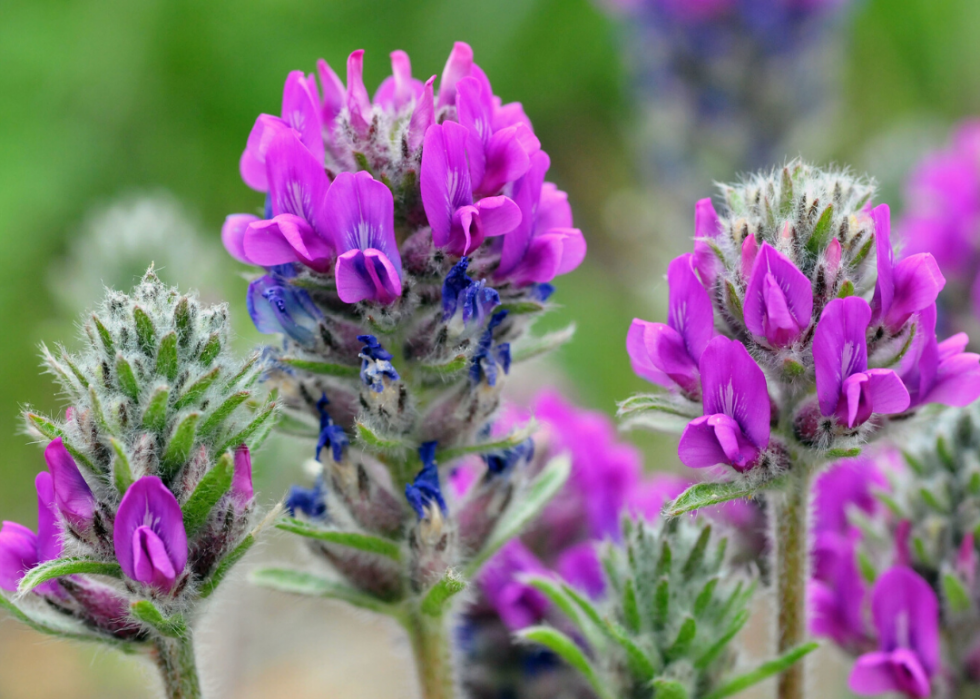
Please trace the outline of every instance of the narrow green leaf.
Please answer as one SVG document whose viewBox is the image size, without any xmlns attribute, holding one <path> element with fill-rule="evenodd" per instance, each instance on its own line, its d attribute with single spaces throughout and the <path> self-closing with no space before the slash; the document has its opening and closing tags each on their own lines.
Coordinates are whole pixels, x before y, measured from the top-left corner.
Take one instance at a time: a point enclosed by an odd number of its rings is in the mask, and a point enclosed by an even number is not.
<svg viewBox="0 0 980 699">
<path fill-rule="evenodd" d="M 530 301 L 519 301 L 517 302 L 502 303 L 496 310 L 505 310 L 514 315 L 523 315 L 539 313 L 545 310 L 546 306 L 541 303 Z"/>
<path fill-rule="evenodd" d="M 118 354 L 116 358 L 116 373 L 120 389 L 126 395 L 135 401 L 139 399 L 139 385 L 132 367 L 122 354 Z"/>
<path fill-rule="evenodd" d="M 780 216 L 787 217 L 792 213 L 794 196 L 793 186 L 793 182 L 788 168 L 784 167 L 782 172 L 780 188 L 779 210 Z"/>
<path fill-rule="evenodd" d="M 187 632 L 186 624 L 182 616 L 178 614 L 169 618 L 165 617 L 159 609 L 150 600 L 141 600 L 131 603 L 130 608 L 133 615 L 142 622 L 151 627 L 164 636 L 172 638 L 182 638 Z"/>
<path fill-rule="evenodd" d="M 741 301 L 735 288 L 730 281 L 726 281 L 727 294 L 729 309 L 732 315 L 739 324 L 744 323 L 744 315 Z"/>
<path fill-rule="evenodd" d="M 749 618 L 749 612 L 744 609 L 737 613 L 727 631 L 711 646 L 706 651 L 696 658 L 694 665 L 697 669 L 702 670 L 708 668 L 713 661 L 719 656 L 724 649 L 745 625 Z M 735 595 L 731 600 L 734 601 Z"/>
<path fill-rule="evenodd" d="M 162 466 L 166 479 L 173 477 L 183 464 L 187 461 L 194 443 L 197 423 L 200 417 L 200 413 L 190 413 L 178 424 L 168 442 L 162 460 Z"/>
<path fill-rule="evenodd" d="M 863 579 L 869 584 L 874 584 L 877 578 L 877 571 L 874 565 L 866 553 L 860 550 L 857 557 L 858 567 Z"/>
<path fill-rule="evenodd" d="M 296 534 L 301 536 L 387 557 L 395 561 L 401 560 L 401 550 L 398 544 L 391 540 L 363 533 L 328 530 L 314 527 L 300 520 L 288 518 L 275 525 L 278 529 Z"/>
<path fill-rule="evenodd" d="M 516 447 L 528 439 L 537 430 L 538 424 L 533 418 L 502 439 L 471 445 L 450 448 L 439 451 L 436 456 L 437 460 L 445 463 L 468 454 L 482 454 L 507 450 Z"/>
<path fill-rule="evenodd" d="M 156 389 L 148 401 L 143 417 L 143 425 L 146 429 L 157 432 L 161 432 L 165 429 L 167 420 L 170 391 L 169 387 L 164 386 Z"/>
<path fill-rule="evenodd" d="M 469 562 L 466 568 L 465 579 L 472 579 L 481 566 L 506 543 L 519 534 L 531 521 L 535 519 L 566 482 L 571 470 L 571 462 L 568 456 L 563 454 L 550 460 L 541 472 L 528 486 L 522 497 L 517 498 L 500 518 L 497 524 L 483 548 Z"/>
<path fill-rule="evenodd" d="M 113 480 L 116 488 L 120 496 L 124 495 L 134 480 L 128 458 L 123 444 L 114 437 L 110 437 L 109 440 L 114 452 L 114 458 L 112 464 Z"/>
<path fill-rule="evenodd" d="M 623 649 L 627 657 L 627 664 L 630 671 L 642 684 L 648 683 L 657 672 L 657 667 L 647 655 L 629 636 L 626 630 L 611 620 L 606 627 L 611 638 Z M 657 660 L 659 665 L 660 660 L 658 656 Z"/>
<path fill-rule="evenodd" d="M 836 448 L 827 450 L 826 455 L 828 459 L 835 459 L 851 458 L 859 456 L 861 452 L 861 448 L 855 447 L 847 449 Z"/>
<path fill-rule="evenodd" d="M 823 211 L 814 227 L 813 231 L 806 245 L 808 251 L 815 255 L 825 247 L 828 241 L 832 223 L 834 209 L 833 204 L 829 204 Z"/>
<path fill-rule="evenodd" d="M 353 154 L 359 171 L 365 171 L 374 176 L 372 170 L 365 154 L 361 152 L 355 151 Z"/>
<path fill-rule="evenodd" d="M 553 628 L 542 626 L 533 626 L 518 631 L 517 636 L 522 639 L 543 645 L 563 659 L 571 666 L 579 671 L 591 685 L 601 699 L 613 699 L 612 693 L 603 685 L 587 657 L 575 642 L 563 633 Z"/>
<path fill-rule="evenodd" d="M 452 598 L 466 587 L 466 582 L 459 577 L 454 571 L 450 570 L 428 591 L 422 601 L 421 608 L 426 615 L 436 617 L 441 617 Z"/>
<path fill-rule="evenodd" d="M 69 369 L 79 383 L 85 388 L 89 388 L 90 383 L 86 377 L 82 373 L 77 366 L 70 355 L 63 349 L 61 351 L 61 360 Z M 43 351 L 47 352 L 46 346 Z"/>
<path fill-rule="evenodd" d="M 233 475 L 233 459 L 230 453 L 225 452 L 214 466 L 201 479 L 188 500 L 182 507 L 183 519 L 187 535 L 190 539 L 198 532 L 205 523 L 214 507 L 225 493 L 230 489 Z"/>
<path fill-rule="evenodd" d="M 220 367 L 216 367 L 211 370 L 197 379 L 194 383 L 189 386 L 177 400 L 174 407 L 178 410 L 191 405 L 201 400 L 204 394 L 217 379 L 220 373 Z"/>
<path fill-rule="evenodd" d="M 516 363 L 526 361 L 554 351 L 572 339 L 576 330 L 576 325 L 573 323 L 562 329 L 539 337 L 526 339 L 519 342 L 512 348 L 512 362 Z"/>
<path fill-rule="evenodd" d="M 623 614 L 628 630 L 635 634 L 639 633 L 641 626 L 641 621 L 639 609 L 637 603 L 635 585 L 633 579 L 627 579 L 623 595 Z"/>
<path fill-rule="evenodd" d="M 209 415 L 205 419 L 199 427 L 198 433 L 202 438 L 208 436 L 214 431 L 243 403 L 251 396 L 250 391 L 240 391 L 230 395 Z"/>
<path fill-rule="evenodd" d="M 540 576 L 530 576 L 522 579 L 527 584 L 539 591 L 567 617 L 583 635 L 588 643 L 594 650 L 598 651 L 602 648 L 603 638 L 601 631 L 606 630 L 607 622 L 600 617 L 596 618 L 589 614 L 583 616 L 582 609 L 566 592 L 567 586 L 561 584 L 551 578 Z"/>
<path fill-rule="evenodd" d="M 261 410 L 245 428 L 225 442 L 218 451 L 221 452 L 234 448 L 244 443 L 248 444 L 253 435 L 274 415 L 276 408 L 276 402 L 270 402 Z"/>
<path fill-rule="evenodd" d="M 394 606 L 343 584 L 301 571 L 279 568 L 264 568 L 252 572 L 249 577 L 253 584 L 286 593 L 326 598 L 342 601 L 357 607 L 398 617 L 402 613 Z"/>
<path fill-rule="evenodd" d="M 177 378 L 178 368 L 177 341 L 177 336 L 175 332 L 170 332 L 162 338 L 158 349 L 156 361 L 156 372 L 165 377 L 172 382 Z"/>
<path fill-rule="evenodd" d="M 243 557 L 254 544 L 256 540 L 255 534 L 250 533 L 243 539 L 241 543 L 221 560 L 217 567 L 210 577 L 204 582 L 201 588 L 201 598 L 208 598 L 218 587 L 230 571 L 233 566 Z"/>
<path fill-rule="evenodd" d="M 936 439 L 936 451 L 941 463 L 952 473 L 956 473 L 958 469 L 956 459 L 949 447 L 945 437 L 941 435 Z"/>
<path fill-rule="evenodd" d="M 221 349 L 220 336 L 216 333 L 212 333 L 202 349 L 198 359 L 203 366 L 208 367 L 220 353 Z"/>
<path fill-rule="evenodd" d="M 179 342 L 180 346 L 186 346 L 190 339 L 192 332 L 191 323 L 192 321 L 189 300 L 186 296 L 180 299 L 175 307 L 174 316 L 174 324 Z"/>
<path fill-rule="evenodd" d="M 948 507 L 946 507 L 932 491 L 924 487 L 919 489 L 919 495 L 928 507 L 941 514 L 948 514 Z"/>
<path fill-rule="evenodd" d="M 907 451 L 903 450 L 902 453 L 905 461 L 912 471 L 918 476 L 924 476 L 926 473 L 926 469 L 922 462 L 911 453 Z"/>
<path fill-rule="evenodd" d="M 398 439 L 393 439 L 380 436 L 362 422 L 358 421 L 355 425 L 356 436 L 359 441 L 377 450 L 384 451 L 389 451 L 408 450 L 412 448 L 411 444 L 405 441 Z"/>
<path fill-rule="evenodd" d="M 670 659 L 676 659 L 684 656 L 689 650 L 694 640 L 697 630 L 697 625 L 694 617 L 686 617 L 682 623 L 677 636 L 665 654 Z"/>
<path fill-rule="evenodd" d="M 639 394 L 619 403 L 617 415 L 626 419 L 621 422 L 620 429 L 624 431 L 640 428 L 669 433 L 680 433 L 691 420 L 701 415 L 701 406 L 681 397 L 668 394 Z"/>
<path fill-rule="evenodd" d="M 100 319 L 94 313 L 92 319 L 106 354 L 110 357 L 114 354 L 114 344 L 110 333 Z"/>
<path fill-rule="evenodd" d="M 852 260 L 851 265 L 856 268 L 866 259 L 874 243 L 874 238 L 870 237 L 863 245 L 862 247 Z"/>
<path fill-rule="evenodd" d="M 731 680 L 721 687 L 706 695 L 703 699 L 721 699 L 737 694 L 754 685 L 768 678 L 783 672 L 805 656 L 819 647 L 818 642 L 809 642 L 793 649 L 779 657 L 764 663 L 754 670 L 743 674 Z"/>
<path fill-rule="evenodd" d="M 136 307 L 133 312 L 138 342 L 141 350 L 148 356 L 152 356 L 153 349 L 156 341 L 156 332 L 151 318 L 141 308 Z"/>
<path fill-rule="evenodd" d="M 957 576 L 949 572 L 943 572 L 941 579 L 944 596 L 951 611 L 958 613 L 968 610 L 970 607 L 970 597 L 968 592 L 964 585 Z"/>
<path fill-rule="evenodd" d="M 764 490 L 777 488 L 784 481 L 784 477 L 777 477 L 767 482 L 753 487 L 741 482 L 699 483 L 689 488 L 666 507 L 665 514 L 671 517 L 712 505 L 732 500 L 748 498 L 755 496 Z"/>
<path fill-rule="evenodd" d="M 686 688 L 680 682 L 664 678 L 657 678 L 652 683 L 655 693 L 656 699 L 688 699 L 689 695 Z"/>
<path fill-rule="evenodd" d="M 420 367 L 425 372 L 442 376 L 447 376 L 457 373 L 466 369 L 469 363 L 465 354 L 458 354 L 446 362 L 439 364 L 421 364 Z"/>
<path fill-rule="evenodd" d="M 654 593 L 653 608 L 653 625 L 659 630 L 664 628 L 667 619 L 669 608 L 669 581 L 666 577 L 660 580 Z"/>
<path fill-rule="evenodd" d="M 91 407 L 92 415 L 98 426 L 102 431 L 107 433 L 111 431 L 107 423 L 101 401 L 94 386 L 89 386 L 88 391 L 89 402 Z"/>
<path fill-rule="evenodd" d="M 702 530 L 684 565 L 682 572 L 683 577 L 687 579 L 692 578 L 697 572 L 701 568 L 710 539 L 712 529 L 710 525 L 706 525 Z"/>
<path fill-rule="evenodd" d="M 122 577 L 121 567 L 116 563 L 108 563 L 87 558 L 75 557 L 70 557 L 48 561 L 33 568 L 22 578 L 18 586 L 18 593 L 23 594 L 50 580 L 67 575 L 82 574 L 103 575 L 118 578 Z"/>
<path fill-rule="evenodd" d="M 281 361 L 288 366 L 315 374 L 339 377 L 347 377 L 351 378 L 359 376 L 360 368 L 356 366 L 345 365 L 316 361 L 305 360 L 296 358 L 284 357 Z"/>
<path fill-rule="evenodd" d="M 249 375 L 253 370 L 259 358 L 259 354 L 252 354 L 244 360 L 238 371 L 226 382 L 224 391 L 234 390 L 237 386 L 240 389 L 245 388 L 252 383 L 258 375 L 256 371 L 250 378 Z M 238 384 L 244 381 L 244 385 L 239 387 Z"/>
<path fill-rule="evenodd" d="M 696 618 L 700 618 L 710 603 L 713 597 L 715 589 L 718 583 L 718 578 L 711 578 L 702 589 L 695 601 L 694 608 L 694 614 Z"/>
</svg>

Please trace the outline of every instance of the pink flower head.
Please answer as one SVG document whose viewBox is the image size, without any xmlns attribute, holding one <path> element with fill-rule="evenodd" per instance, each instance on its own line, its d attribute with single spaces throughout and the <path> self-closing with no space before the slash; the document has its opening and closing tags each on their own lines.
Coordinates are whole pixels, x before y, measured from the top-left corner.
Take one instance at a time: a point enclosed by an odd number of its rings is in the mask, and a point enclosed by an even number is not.
<svg viewBox="0 0 980 699">
<path fill-rule="evenodd" d="M 401 295 L 401 258 L 394 232 L 394 204 L 391 192 L 384 184 L 375 180 L 366 172 L 351 173 L 345 172 L 339 174 L 327 193 L 325 202 L 324 229 L 340 254 L 336 263 L 336 280 L 339 297 L 348 304 L 368 299 L 383 304 L 390 304 Z"/>
<path fill-rule="evenodd" d="M 849 678 L 849 688 L 859 695 L 868 696 L 894 691 L 915 699 L 931 696 L 931 679 L 939 669 L 939 607 L 936 594 L 926 581 L 908 567 L 896 566 L 881 576 L 876 583 L 872 595 L 872 615 L 879 639 L 879 650 L 859 656 Z"/>
<path fill-rule="evenodd" d="M 627 336 L 627 349 L 634 372 L 648 381 L 667 388 L 678 389 L 693 399 L 700 398 L 699 361 L 714 333 L 713 309 L 708 293 L 696 275 L 694 269 L 695 255 L 688 253 L 673 260 L 668 268 L 669 303 L 668 325 L 634 319 Z"/>
<path fill-rule="evenodd" d="M 679 457 L 686 466 L 698 468 L 727 463 L 741 472 L 750 470 L 757 462 L 759 455 L 769 445 L 770 431 L 770 402 L 765 376 L 741 343 L 718 335 L 709 342 L 700 359 L 700 368 L 704 415 L 690 422 L 682 434 L 679 445 Z"/>
<path fill-rule="evenodd" d="M 810 324 L 813 306 L 813 300 L 810 280 L 790 261 L 767 243 L 763 243 L 756 259 L 745 294 L 744 317 L 746 328 L 759 340 L 764 340 L 773 347 L 787 347 L 799 338 Z"/>
<path fill-rule="evenodd" d="M 813 344 L 816 385 L 820 411 L 825 416 L 836 416 L 838 421 L 851 429 L 867 421 L 873 413 L 886 414 L 900 413 L 909 406 L 909 394 L 898 375 L 891 369 L 868 369 L 866 334 L 872 310 L 864 299 L 852 296 L 831 301 L 825 308 L 815 330 Z"/>
<path fill-rule="evenodd" d="M 187 564 L 188 546 L 181 509 L 174 495 L 165 487 L 160 479 L 154 476 L 144 476 L 131 485 L 122 499 L 114 523 L 113 540 L 117 559 L 125 575 L 131 579 L 166 593 L 171 592 Z"/>
</svg>

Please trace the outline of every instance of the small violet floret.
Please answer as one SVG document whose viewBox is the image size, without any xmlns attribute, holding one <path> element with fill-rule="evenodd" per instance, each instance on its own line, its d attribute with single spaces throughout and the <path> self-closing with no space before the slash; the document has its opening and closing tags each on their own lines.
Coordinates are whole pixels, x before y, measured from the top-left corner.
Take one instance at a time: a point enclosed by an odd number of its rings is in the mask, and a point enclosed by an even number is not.
<svg viewBox="0 0 980 699">
<path fill-rule="evenodd" d="M 323 477 L 321 475 L 316 478 L 313 488 L 307 488 L 296 485 L 291 486 L 289 493 L 285 500 L 284 505 L 291 516 L 295 517 L 297 512 L 301 512 L 310 519 L 317 520 L 324 520 L 327 514 L 326 489 Z"/>
<path fill-rule="evenodd" d="M 330 448 L 333 460 L 338 463 L 342 461 L 345 448 L 349 445 L 349 439 L 342 427 L 334 423 L 327 410 L 329 402 L 324 393 L 316 404 L 320 420 L 320 430 L 316 448 L 315 459 L 320 460 L 321 451 L 325 448 Z"/>
<path fill-rule="evenodd" d="M 732 465 L 739 472 L 748 471 L 756 464 L 762 451 L 768 447 L 770 436 L 770 400 L 764 374 L 742 344 L 719 335 L 709 342 L 700 359 L 700 368 L 704 415 L 690 422 L 682 434 L 679 446 L 679 455 L 682 462 L 689 467 L 699 468 L 722 464 Z"/>
<path fill-rule="evenodd" d="M 281 276 L 272 274 L 258 278 L 249 285 L 247 296 L 247 309 L 258 332 L 269 334 L 283 334 L 305 347 L 309 348 L 316 344 L 317 332 L 322 315 L 306 291 L 288 284 Z"/>
<path fill-rule="evenodd" d="M 867 421 L 873 413 L 886 414 L 900 413 L 909 407 L 909 394 L 898 375 L 892 369 L 868 369 L 866 334 L 872 313 L 870 306 L 861 298 L 852 296 L 831 301 L 825 308 L 814 332 L 813 347 L 816 385 L 820 411 L 823 416 L 835 416 L 838 422 L 849 428 L 857 427 Z"/>
<path fill-rule="evenodd" d="M 689 253 L 680 256 L 671 262 L 668 268 L 669 301 L 668 324 L 657 323 L 634 319 L 627 336 L 627 350 L 635 373 L 653 383 L 672 389 L 677 388 L 694 401 L 700 398 L 700 386 L 699 363 L 703 352 L 714 334 L 713 309 L 708 293 L 696 275 L 694 267 L 695 256 Z"/>
<path fill-rule="evenodd" d="M 360 376 L 363 384 L 378 393 L 384 392 L 385 386 L 384 379 L 386 378 L 393 382 L 399 380 L 399 375 L 391 363 L 392 355 L 382 347 L 374 335 L 361 335 L 356 338 L 365 344 L 359 355 L 362 361 Z"/>
<path fill-rule="evenodd" d="M 438 468 L 435 459 L 436 442 L 431 441 L 422 444 L 419 448 L 419 455 L 424 466 L 412 482 L 405 486 L 405 496 L 420 520 L 428 519 L 434 502 L 444 515 L 447 511 L 447 507 L 440 488 Z"/>
<path fill-rule="evenodd" d="M 810 324 L 813 307 L 813 299 L 810 280 L 789 260 L 767 243 L 763 244 L 756 255 L 747 237 L 748 250 L 743 243 L 743 255 L 755 255 L 744 301 L 744 318 L 746 327 L 759 342 L 764 341 L 774 348 L 787 347 L 797 340 Z"/>
<path fill-rule="evenodd" d="M 969 340 L 965 333 L 959 333 L 939 343 L 936 337 L 937 305 L 933 304 L 917 314 L 915 334 L 910 349 L 899 363 L 898 372 L 910 395 L 910 409 L 928 403 L 936 403 L 959 407 L 968 405 L 980 397 L 980 355 L 964 351 Z"/>
<path fill-rule="evenodd" d="M 493 331 L 501 324 L 508 314 L 507 309 L 494 313 L 479 340 L 471 359 L 469 374 L 472 381 L 478 384 L 483 378 L 490 387 L 496 386 L 499 365 L 506 375 L 509 371 L 511 359 L 509 343 L 494 343 Z"/>
<path fill-rule="evenodd" d="M 125 575 L 129 578 L 165 593 L 171 592 L 186 566 L 188 555 L 188 543 L 181 510 L 175 497 L 156 476 L 144 476 L 131 485 L 122 499 L 114 522 L 113 539 L 117 559 Z"/>
<path fill-rule="evenodd" d="M 450 323 L 454 336 L 461 336 L 469 330 L 483 327 L 485 321 L 494 308 L 500 304 L 499 292 L 487 286 L 484 280 L 476 282 L 466 274 L 470 259 L 464 256 L 450 271 L 443 282 L 442 293 L 443 322 Z"/>
</svg>

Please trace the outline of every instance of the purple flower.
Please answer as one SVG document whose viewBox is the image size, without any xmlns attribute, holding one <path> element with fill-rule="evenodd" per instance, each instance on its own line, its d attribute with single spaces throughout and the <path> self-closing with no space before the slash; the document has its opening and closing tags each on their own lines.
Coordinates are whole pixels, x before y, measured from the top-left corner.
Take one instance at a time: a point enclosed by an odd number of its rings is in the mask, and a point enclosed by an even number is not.
<svg viewBox="0 0 980 699">
<path fill-rule="evenodd" d="M 362 361 L 360 376 L 362 383 L 377 393 L 383 392 L 385 388 L 384 378 L 393 381 L 399 381 L 399 375 L 391 363 L 392 355 L 382 347 L 374 335 L 361 335 L 356 338 L 365 344 L 359 355 Z"/>
<path fill-rule="evenodd" d="M 769 445 L 770 431 L 770 402 L 765 376 L 741 343 L 719 335 L 710 341 L 700 358 L 700 367 L 704 416 L 697 418 L 689 423 L 682 434 L 679 446 L 679 457 L 686 466 L 698 468 L 724 463 L 732 466 L 739 472 L 748 471 L 755 465 L 760 454 Z"/>
<path fill-rule="evenodd" d="M 252 282 L 249 286 L 247 297 L 247 307 L 251 318 L 258 332 L 269 334 L 284 334 L 303 346 L 309 347 L 316 343 L 317 331 L 322 314 L 305 290 L 289 285 L 286 281 L 275 275 L 266 275 Z"/>
<path fill-rule="evenodd" d="M 54 502 L 59 512 L 72 527 L 83 530 L 91 525 L 96 505 L 96 501 L 91 489 L 80 472 L 73 459 L 66 449 L 61 438 L 56 438 L 46 447 L 44 456 L 52 478 L 54 493 Z"/>
<path fill-rule="evenodd" d="M 325 392 L 317 402 L 320 421 L 320 431 L 316 448 L 315 457 L 319 462 L 322 449 L 330 448 L 334 461 L 339 463 L 343 458 L 344 450 L 349 444 L 349 440 L 342 427 L 334 423 L 326 408 L 329 402 Z"/>
<path fill-rule="evenodd" d="M 695 400 L 700 397 L 700 380 L 698 366 L 703 352 L 714 334 L 713 310 L 710 298 L 694 271 L 695 256 L 689 253 L 680 256 L 671 262 L 668 269 L 669 304 L 667 325 L 634 319 L 627 336 L 627 349 L 634 372 L 649 381 L 667 388 L 678 388 L 686 395 Z"/>
<path fill-rule="evenodd" d="M 824 310 L 815 330 L 813 344 L 816 385 L 820 410 L 824 416 L 835 416 L 838 421 L 850 428 L 863 424 L 875 413 L 890 414 L 902 412 L 909 406 L 909 394 L 898 375 L 891 369 L 868 369 L 866 334 L 872 311 L 867 302 L 860 298 L 852 296 L 831 301 Z"/>
<path fill-rule="evenodd" d="M 62 550 L 61 535 L 55 511 L 55 491 L 51 474 L 43 471 L 37 475 L 35 482 L 38 505 L 38 534 L 15 522 L 4 521 L 0 527 L 0 589 L 15 592 L 20 581 L 28 571 L 40 564 L 60 557 Z M 36 587 L 34 591 L 39 594 L 57 594 L 58 590 L 57 582 L 53 580 Z"/>
<path fill-rule="evenodd" d="M 464 42 L 455 42 L 441 75 L 437 106 L 441 108 L 455 104 L 457 83 L 462 79 L 469 76 L 474 65 L 472 48 Z"/>
<path fill-rule="evenodd" d="M 550 281 L 557 276 L 571 272 L 580 265 L 586 254 L 586 242 L 580 230 L 573 227 L 572 213 L 567 201 L 567 195 L 551 183 L 543 181 L 551 160 L 542 150 L 531 155 L 529 171 L 514 184 L 511 193 L 521 213 L 520 223 L 502 239 L 500 264 L 494 275 L 498 279 L 507 279 L 519 286 Z"/>
<path fill-rule="evenodd" d="M 505 235 L 514 229 L 521 221 L 521 211 L 512 199 L 504 196 L 485 197 L 479 200 L 474 199 L 473 179 L 480 171 L 480 155 L 469 139 L 469 131 L 458 123 L 446 121 L 442 124 L 430 126 L 425 134 L 420 181 L 423 206 L 432 231 L 433 243 L 457 256 L 467 255 L 480 246 L 486 237 Z"/>
<path fill-rule="evenodd" d="M 562 578 L 574 587 L 583 591 L 594 599 L 600 598 L 605 590 L 605 583 L 601 561 L 596 550 L 596 542 L 584 542 L 562 551 L 555 564 L 555 569 Z"/>
<path fill-rule="evenodd" d="M 126 577 L 166 593 L 171 592 L 186 566 L 188 555 L 188 544 L 180 507 L 175 497 L 156 476 L 144 476 L 131 485 L 123 497 L 116 515 L 113 536 L 116 557 Z"/>
<path fill-rule="evenodd" d="M 870 516 L 877 510 L 877 501 L 874 495 L 874 489 L 887 489 L 888 481 L 872 459 L 862 458 L 839 460 L 817 478 L 814 487 L 814 519 L 813 528 L 816 533 L 830 532 L 842 535 L 850 535 L 856 533 L 848 519 L 848 511 L 855 507 Z"/>
<path fill-rule="evenodd" d="M 326 496 L 326 489 L 322 475 L 315 480 L 313 488 L 307 488 L 297 485 L 292 486 L 283 504 L 291 516 L 295 517 L 297 511 L 301 512 L 312 520 L 321 520 L 325 518 L 327 513 Z"/>
<path fill-rule="evenodd" d="M 705 198 L 698 201 L 695 208 L 695 220 L 694 265 L 697 270 L 707 289 L 712 289 L 716 279 L 722 268 L 722 264 L 710 245 L 707 241 L 717 239 L 721 233 L 721 224 L 710 198 Z"/>
<path fill-rule="evenodd" d="M 392 75 L 384 79 L 375 93 L 373 102 L 384 109 L 396 111 L 413 103 L 422 95 L 424 87 L 421 81 L 412 77 L 410 58 L 404 51 L 396 50 L 390 54 L 392 69 Z"/>
<path fill-rule="evenodd" d="M 798 339 L 810 324 L 813 306 L 813 300 L 810 280 L 789 260 L 765 242 L 758 253 L 745 294 L 744 309 L 745 325 L 757 340 L 765 339 L 771 347 L 787 347 Z"/>
<path fill-rule="evenodd" d="M 868 638 L 863 612 L 866 589 L 857 566 L 856 538 L 830 531 L 821 531 L 816 534 L 813 550 L 813 577 L 808 586 L 808 597 L 811 608 L 809 627 L 813 634 L 830 638 L 844 648 L 856 648 Z"/>
<path fill-rule="evenodd" d="M 917 314 L 916 335 L 909 350 L 900 362 L 898 371 L 910 395 L 910 409 L 930 402 L 960 407 L 970 404 L 980 396 L 980 355 L 963 351 L 968 343 L 968 338 L 964 332 L 954 335 L 941 343 L 937 341 L 935 331 L 937 319 L 936 305 L 934 304 Z"/>
<path fill-rule="evenodd" d="M 929 696 L 931 692 L 930 680 L 939 669 L 939 605 L 934 591 L 922 578 L 909 568 L 898 565 L 882 575 L 875 584 L 871 601 L 874 624 L 879 636 L 879 650 L 859 656 L 849 678 L 849 689 L 860 695 L 869 696 L 891 691 L 895 691 L 916 699 Z"/>
<path fill-rule="evenodd" d="M 232 499 L 240 511 L 244 509 L 254 500 L 254 491 L 252 481 L 252 469 L 250 452 L 246 444 L 241 444 L 234 451 L 233 477 L 230 491 Z"/>
<path fill-rule="evenodd" d="M 479 578 L 480 585 L 487 600 L 507 627 L 513 631 L 521 629 L 541 621 L 550 605 L 543 594 L 520 579 L 523 575 L 549 575 L 549 571 L 519 539 L 514 539 L 503 546 L 493 558 L 488 562 Z"/>
<path fill-rule="evenodd" d="M 897 333 L 912 315 L 933 305 L 945 284 L 945 280 L 933 256 L 928 253 L 920 253 L 903 259 L 896 265 L 893 260 L 893 252 L 890 240 L 890 210 L 887 204 L 881 204 L 872 211 L 875 228 L 875 241 L 877 260 L 877 279 L 871 306 L 872 312 L 871 323 L 882 323 L 889 332 Z"/>
<path fill-rule="evenodd" d="M 351 173 L 345 172 L 339 174 L 327 192 L 324 207 L 324 228 L 339 254 L 336 264 L 336 279 L 338 294 L 344 303 L 354 303 L 364 300 L 370 300 L 389 305 L 402 294 L 401 276 L 402 264 L 394 232 L 394 204 L 391 192 L 384 184 L 375 180 L 366 172 Z"/>
<path fill-rule="evenodd" d="M 494 341 L 493 332 L 508 315 L 509 311 L 504 310 L 494 313 L 491 317 L 478 341 L 470 361 L 469 376 L 474 383 L 478 383 L 485 379 L 488 386 L 495 386 L 499 372 L 498 367 L 502 368 L 506 375 L 509 371 L 511 359 L 509 343 L 498 343 Z"/>
<path fill-rule="evenodd" d="M 435 503 L 444 515 L 448 510 L 440 488 L 438 468 L 435 459 L 436 442 L 431 441 L 422 444 L 419 448 L 419 456 L 424 466 L 412 482 L 405 486 L 405 494 L 406 498 L 420 520 L 430 517 L 428 512 Z"/>
<path fill-rule="evenodd" d="M 462 334 L 467 330 L 483 326 L 487 318 L 494 308 L 500 304 L 499 292 L 487 286 L 485 281 L 476 282 L 466 274 L 470 259 L 464 256 L 450 271 L 443 282 L 442 293 L 443 322 L 451 322 L 457 326 L 457 334 Z"/>
</svg>

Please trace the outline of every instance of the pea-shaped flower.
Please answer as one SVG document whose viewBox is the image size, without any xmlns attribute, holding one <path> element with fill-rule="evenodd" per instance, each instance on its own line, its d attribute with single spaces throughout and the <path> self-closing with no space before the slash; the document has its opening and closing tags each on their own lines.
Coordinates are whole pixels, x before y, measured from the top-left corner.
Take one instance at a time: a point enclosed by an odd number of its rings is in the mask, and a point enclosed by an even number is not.
<svg viewBox="0 0 980 699">
<path fill-rule="evenodd" d="M 175 497 L 156 476 L 145 476 L 131 485 L 121 502 L 116 516 L 113 537 L 117 559 L 127 577 L 165 593 L 172 592 L 187 563 L 188 547 L 181 509 Z"/>
</svg>

